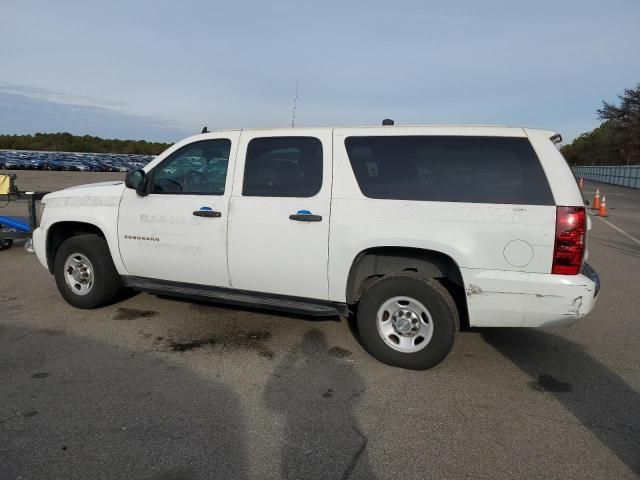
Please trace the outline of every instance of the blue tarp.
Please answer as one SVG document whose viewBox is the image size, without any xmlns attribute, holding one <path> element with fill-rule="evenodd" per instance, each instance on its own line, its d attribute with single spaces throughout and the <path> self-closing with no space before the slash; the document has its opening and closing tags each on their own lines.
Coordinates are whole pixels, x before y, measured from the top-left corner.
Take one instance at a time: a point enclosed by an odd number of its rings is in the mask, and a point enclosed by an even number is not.
<svg viewBox="0 0 640 480">
<path fill-rule="evenodd" d="M 28 222 L 21 218 L 15 217 L 4 216 L 0 216 L 0 228 L 8 227 L 14 229 L 18 231 L 27 233 L 31 232 L 31 228 Z"/>
</svg>

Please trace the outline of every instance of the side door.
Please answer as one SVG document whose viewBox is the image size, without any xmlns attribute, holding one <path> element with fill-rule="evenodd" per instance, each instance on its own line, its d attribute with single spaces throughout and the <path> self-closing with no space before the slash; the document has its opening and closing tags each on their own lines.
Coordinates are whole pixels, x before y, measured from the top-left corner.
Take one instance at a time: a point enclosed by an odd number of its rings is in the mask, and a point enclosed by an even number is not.
<svg viewBox="0 0 640 480">
<path fill-rule="evenodd" d="M 237 289 L 326 300 L 328 296 L 327 267 L 331 192 L 332 134 L 330 129 L 289 129 L 273 131 L 244 131 L 240 140 L 233 193 L 231 198 L 228 240 L 230 277 L 233 288 Z"/>
<path fill-rule="evenodd" d="M 223 135 L 215 135 L 185 144 L 147 171 L 147 196 L 141 196 L 131 189 L 125 189 L 119 209 L 118 230 L 119 247 L 122 260 L 130 275 L 149 278 L 225 287 L 230 286 L 227 262 L 227 223 L 234 155 L 240 132 L 229 132 Z"/>
</svg>

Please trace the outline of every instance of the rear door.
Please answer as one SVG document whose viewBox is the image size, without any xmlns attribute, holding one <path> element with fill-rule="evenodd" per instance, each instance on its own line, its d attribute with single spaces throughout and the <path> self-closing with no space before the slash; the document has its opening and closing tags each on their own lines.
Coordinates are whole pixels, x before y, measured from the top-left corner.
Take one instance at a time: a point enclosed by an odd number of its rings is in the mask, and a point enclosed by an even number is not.
<svg viewBox="0 0 640 480">
<path fill-rule="evenodd" d="M 274 131 L 244 131 L 240 139 L 233 195 L 230 204 L 228 243 L 229 268 L 232 286 L 237 289 L 327 300 L 328 293 L 327 270 L 331 184 L 332 138 L 329 129 L 289 129 Z"/>
</svg>

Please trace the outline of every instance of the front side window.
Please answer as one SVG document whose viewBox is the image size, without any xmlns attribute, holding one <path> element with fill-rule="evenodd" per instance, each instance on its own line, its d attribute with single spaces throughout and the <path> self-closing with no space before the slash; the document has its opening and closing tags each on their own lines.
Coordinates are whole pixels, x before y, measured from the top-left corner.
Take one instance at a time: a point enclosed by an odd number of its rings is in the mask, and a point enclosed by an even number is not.
<svg viewBox="0 0 640 480">
<path fill-rule="evenodd" d="M 362 193 L 369 198 L 456 202 L 538 205 L 554 205 L 554 200 L 544 172 L 529 140 L 525 138 L 453 136 L 365 136 L 345 138 L 345 144 L 350 162 Z"/>
<path fill-rule="evenodd" d="M 323 151 L 321 141 L 314 137 L 266 137 L 252 139 L 249 143 L 247 150 L 243 188 L 243 196 L 286 197 L 312 197 L 320 191 L 322 184 Z"/>
<path fill-rule="evenodd" d="M 154 170 L 151 183 L 151 193 L 224 195 L 231 143 L 229 139 L 213 139 L 200 141 L 184 146 L 166 159 Z"/>
</svg>

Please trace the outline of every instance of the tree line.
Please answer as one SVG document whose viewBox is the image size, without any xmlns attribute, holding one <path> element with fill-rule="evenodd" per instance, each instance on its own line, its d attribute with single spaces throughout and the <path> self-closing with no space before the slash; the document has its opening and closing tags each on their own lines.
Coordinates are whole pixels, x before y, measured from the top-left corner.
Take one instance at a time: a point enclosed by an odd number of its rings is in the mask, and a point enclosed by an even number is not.
<svg viewBox="0 0 640 480">
<path fill-rule="evenodd" d="M 143 140 L 129 140 L 107 139 L 87 135 L 81 136 L 73 135 L 67 132 L 61 133 L 37 133 L 33 135 L 0 135 L 0 149 L 17 150 L 56 151 L 102 153 L 139 154 L 156 155 L 160 153 L 170 146 L 170 143 L 150 142 Z"/>
<path fill-rule="evenodd" d="M 560 149 L 570 165 L 635 165 L 640 164 L 640 83 L 634 89 L 625 89 L 623 94 L 618 96 L 618 102 L 614 103 L 603 102 L 603 106 L 597 112 L 599 119 L 604 122 L 591 132 L 584 133 L 571 142 Z"/>
</svg>

